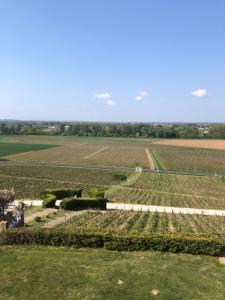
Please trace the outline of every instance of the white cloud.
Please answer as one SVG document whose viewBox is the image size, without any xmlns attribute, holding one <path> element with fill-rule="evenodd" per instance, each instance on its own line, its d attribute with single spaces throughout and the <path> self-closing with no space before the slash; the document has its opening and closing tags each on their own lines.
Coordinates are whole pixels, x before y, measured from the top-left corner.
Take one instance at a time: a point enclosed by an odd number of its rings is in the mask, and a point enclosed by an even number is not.
<svg viewBox="0 0 225 300">
<path fill-rule="evenodd" d="M 146 91 L 143 91 L 139 92 L 139 93 L 135 98 L 135 100 L 139 102 L 143 100 L 143 99 L 149 95 Z"/>
<path fill-rule="evenodd" d="M 204 97 L 208 95 L 206 90 L 204 89 L 198 89 L 194 91 L 191 93 L 191 94 L 196 97 Z"/>
<path fill-rule="evenodd" d="M 94 98 L 98 99 L 103 100 L 104 103 L 108 106 L 113 106 L 117 104 L 111 99 L 111 94 L 107 92 L 104 92 L 94 95 Z"/>
<path fill-rule="evenodd" d="M 144 97 L 148 96 L 148 93 L 144 91 L 141 91 L 140 94 L 140 96 Z"/>
<path fill-rule="evenodd" d="M 94 95 L 95 98 L 100 99 L 107 100 L 105 99 L 110 99 L 111 97 L 110 93 L 106 92 L 104 92 Z"/>
<path fill-rule="evenodd" d="M 137 96 L 135 99 L 138 101 L 142 101 L 143 99 L 143 97 L 141 96 Z"/>
<path fill-rule="evenodd" d="M 109 99 L 109 100 L 106 101 L 106 104 L 109 106 L 114 106 L 115 104 L 115 102 Z"/>
</svg>

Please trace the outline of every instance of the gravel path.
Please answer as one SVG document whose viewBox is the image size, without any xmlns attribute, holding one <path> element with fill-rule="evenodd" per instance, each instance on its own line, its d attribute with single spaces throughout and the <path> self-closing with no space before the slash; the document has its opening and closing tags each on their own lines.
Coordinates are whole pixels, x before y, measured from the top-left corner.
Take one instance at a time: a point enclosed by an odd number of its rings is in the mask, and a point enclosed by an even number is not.
<svg viewBox="0 0 225 300">
<path fill-rule="evenodd" d="M 47 208 L 42 211 L 36 212 L 32 214 L 27 216 L 27 218 L 25 215 L 25 223 L 27 223 L 32 222 L 35 218 L 36 217 L 40 217 L 38 216 L 42 217 L 54 212 L 56 212 L 59 210 L 57 209 L 51 208 Z"/>
</svg>

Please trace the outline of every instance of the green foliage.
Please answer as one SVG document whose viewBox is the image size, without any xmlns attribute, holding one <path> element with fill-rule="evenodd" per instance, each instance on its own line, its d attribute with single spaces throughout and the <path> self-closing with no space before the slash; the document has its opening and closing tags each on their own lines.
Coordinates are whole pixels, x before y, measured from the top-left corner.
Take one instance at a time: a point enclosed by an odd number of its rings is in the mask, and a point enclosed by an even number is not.
<svg viewBox="0 0 225 300">
<path fill-rule="evenodd" d="M 47 193 L 44 198 L 42 203 L 42 207 L 48 208 L 50 207 L 54 207 L 55 205 L 56 200 L 56 196 L 52 194 L 49 194 Z"/>
<path fill-rule="evenodd" d="M 72 199 L 64 199 L 61 203 L 62 208 L 63 208 L 67 210 L 71 210 L 86 209 L 92 208 L 93 209 L 97 209 L 106 210 L 106 204 L 107 200 L 104 198 L 74 198 Z"/>
<path fill-rule="evenodd" d="M 90 198 L 104 198 L 105 196 L 105 195 L 104 191 L 96 189 L 97 188 L 93 188 L 89 190 L 88 195 Z"/>
<path fill-rule="evenodd" d="M 80 197 L 82 195 L 82 191 L 81 189 L 77 190 L 67 189 L 46 189 L 46 190 L 40 193 L 41 199 L 43 199 L 42 207 L 54 207 L 57 199 L 61 199 L 74 196 Z"/>
<path fill-rule="evenodd" d="M 154 250 L 166 252 L 180 253 L 187 253 L 197 255 L 201 254 L 205 255 L 218 256 L 224 248 L 225 245 L 222 245 L 220 239 L 214 236 L 205 236 L 177 234 L 176 235 L 172 234 L 129 234 L 114 232 L 99 231 L 99 232 L 88 230 L 90 231 L 84 230 L 80 231 L 76 230 L 66 230 L 61 228 L 53 229 L 37 229 L 22 228 L 18 229 L 11 229 L 1 233 L 0 236 L 0 245 L 21 245 L 25 244 L 38 245 L 65 246 L 80 247 L 88 247 L 92 248 L 105 247 L 106 249 L 120 251 L 133 251 Z"/>
</svg>

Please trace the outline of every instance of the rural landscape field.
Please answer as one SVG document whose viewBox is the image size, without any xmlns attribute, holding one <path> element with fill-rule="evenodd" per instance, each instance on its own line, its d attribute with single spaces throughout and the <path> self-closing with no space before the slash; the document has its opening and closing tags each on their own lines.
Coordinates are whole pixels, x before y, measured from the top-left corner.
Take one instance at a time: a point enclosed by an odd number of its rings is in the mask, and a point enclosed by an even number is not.
<svg viewBox="0 0 225 300">
<path fill-rule="evenodd" d="M 37 0 L 0 0 L 0 251 L 0 300 L 225 300 L 225 87 L 225 33 L 225 0 L 169 0 Z"/>
<path fill-rule="evenodd" d="M 58 230 L 74 230 L 115 231 L 121 234 L 190 234 L 222 237 L 225 233 L 225 215 L 215 215 L 217 210 L 225 210 L 225 183 L 223 169 L 224 149 L 212 149 L 212 140 L 203 142 L 210 148 L 202 148 L 202 141 L 193 141 L 192 148 L 188 140 L 188 146 L 180 141 L 181 145 L 162 145 L 163 141 L 158 139 L 58 137 L 32 136 L 2 136 L 0 143 L 1 152 L 0 163 L 0 189 L 4 189 L 14 187 L 16 194 L 16 200 L 38 200 L 42 191 L 46 189 L 82 189 L 84 195 L 88 195 L 88 191 L 94 188 L 105 192 L 107 198 L 110 203 L 139 204 L 138 211 L 128 210 L 91 211 L 73 212 L 60 211 L 35 207 L 26 208 L 25 213 L 26 226 L 31 229 L 44 228 L 54 228 Z M 106 261 L 113 255 L 117 263 L 126 268 L 134 268 L 134 275 L 137 281 L 139 276 L 143 279 L 139 286 L 143 289 L 143 300 L 157 292 L 157 299 L 180 299 L 179 295 L 185 292 L 193 299 L 193 293 L 204 295 L 204 299 L 211 299 L 211 294 L 203 292 L 204 285 L 208 285 L 214 268 L 218 270 L 218 276 L 222 276 L 224 268 L 217 258 L 203 258 L 173 255 L 166 258 L 165 254 L 138 253 L 134 254 L 116 254 L 104 252 L 103 257 L 99 256 L 102 250 L 91 252 L 80 250 L 74 256 L 70 250 L 60 250 L 67 260 L 72 254 L 74 262 L 79 260 L 82 276 L 86 277 L 85 265 L 79 259 L 82 254 L 91 261 L 104 262 L 105 267 L 100 270 L 99 279 L 106 276 L 107 268 Z M 170 274 L 179 287 L 175 264 L 177 260 L 182 260 L 181 265 L 188 271 L 188 276 L 197 270 L 189 269 L 188 264 L 189 260 L 198 262 L 195 268 L 208 271 L 208 280 L 203 275 L 197 278 L 197 290 L 190 293 L 185 287 L 180 287 L 177 297 L 172 293 L 172 289 L 157 282 Z M 27 257 L 26 264 L 27 271 L 22 275 L 25 288 L 29 282 L 32 299 L 36 299 L 33 292 L 37 288 L 33 286 L 35 278 L 25 275 L 29 271 L 30 265 L 35 263 L 39 275 L 40 267 L 33 261 L 35 256 L 45 254 L 44 261 L 56 250 L 39 248 L 30 249 L 19 246 L 15 248 L 9 247 L 6 255 L 3 247 L 1 258 L 5 269 L 9 268 L 10 255 L 16 257 L 27 251 L 32 251 L 34 256 Z M 113 300 L 116 294 L 124 299 L 137 299 L 136 288 L 131 286 L 131 278 L 115 265 L 110 271 L 110 276 L 107 280 L 108 289 L 112 289 L 114 294 Z M 211 215 L 184 213 L 172 213 L 157 211 L 157 207 L 164 207 L 206 209 L 214 210 L 215 214 Z M 71 293 L 67 288 L 64 292 L 67 299 L 83 299 L 88 295 L 83 292 L 77 292 L 76 287 L 85 284 L 80 276 L 75 283 L 75 288 Z M 4 280 L 1 289 L 2 299 L 7 299 L 19 291 L 13 288 Z M 89 282 L 88 287 L 100 298 L 107 295 L 107 299 L 111 299 L 110 295 L 106 290 L 97 292 L 95 283 Z M 158 278 L 154 270 L 148 272 L 153 259 L 163 268 Z M 218 290 L 216 299 L 223 299 L 222 278 L 218 279 Z M 149 276 L 154 276 L 154 281 L 149 286 L 149 291 L 144 290 Z M 142 205 L 154 206 L 155 211 L 142 211 Z M 53 299 L 46 296 L 47 286 L 41 291 L 43 299 Z M 26 298 L 27 292 L 19 293 L 18 299 Z M 52 294 L 55 300 L 61 295 L 56 291 Z M 57 265 L 56 272 L 64 272 L 63 268 Z M 135 172 L 137 166 L 142 167 L 142 172 Z M 218 141 L 220 147 L 225 145 L 225 141 Z M 199 168 L 194 170 L 194 161 Z M 70 284 L 66 275 L 65 284 Z M 213 172 L 218 160 L 218 168 Z M 205 155 L 206 159 L 198 160 Z M 181 280 L 188 280 L 188 277 Z"/>
</svg>

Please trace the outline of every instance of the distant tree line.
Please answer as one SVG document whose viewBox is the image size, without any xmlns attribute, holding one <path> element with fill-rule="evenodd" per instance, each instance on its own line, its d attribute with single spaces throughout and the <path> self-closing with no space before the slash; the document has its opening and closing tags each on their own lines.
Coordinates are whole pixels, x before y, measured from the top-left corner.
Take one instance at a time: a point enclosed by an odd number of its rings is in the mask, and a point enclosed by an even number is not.
<svg viewBox="0 0 225 300">
<path fill-rule="evenodd" d="M 217 138 L 225 139 L 225 125 L 223 124 L 200 125 L 196 124 L 166 124 L 122 123 L 121 124 L 115 123 L 95 123 L 51 122 L 3 121 L 0 121 L 0 135 L 57 135 L 80 136 L 107 137 L 138 137 L 161 138 Z"/>
</svg>

